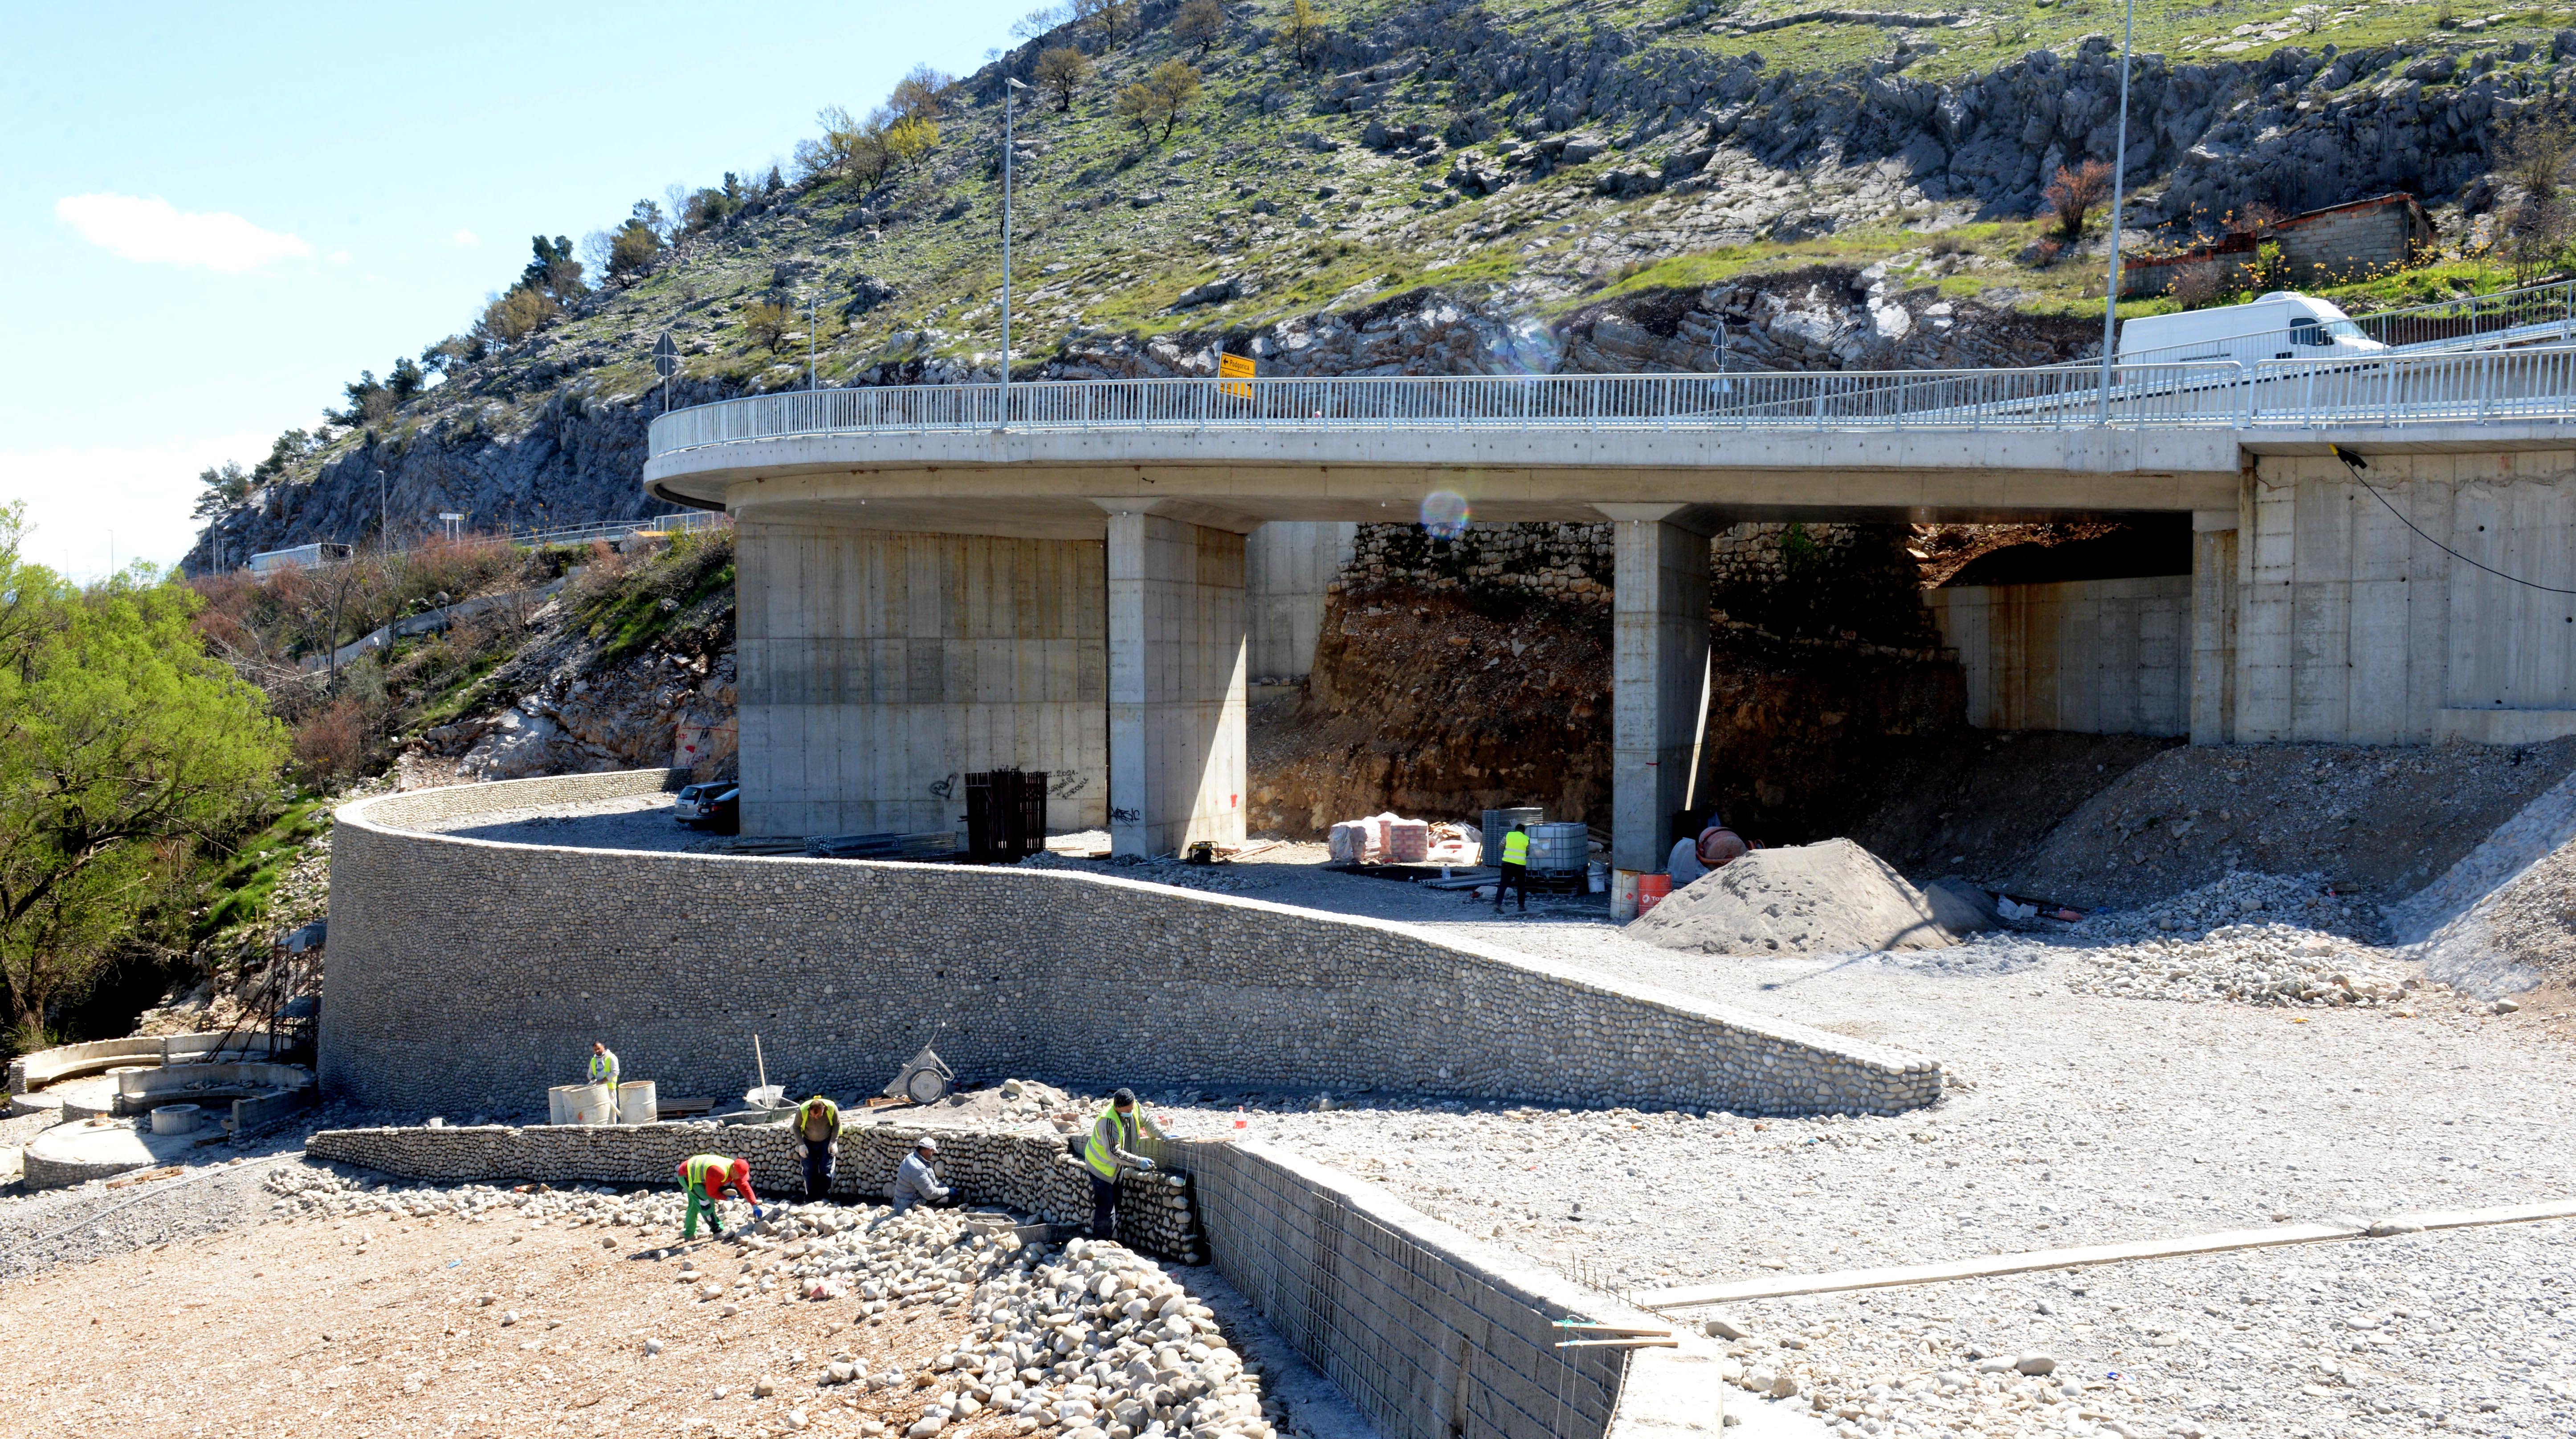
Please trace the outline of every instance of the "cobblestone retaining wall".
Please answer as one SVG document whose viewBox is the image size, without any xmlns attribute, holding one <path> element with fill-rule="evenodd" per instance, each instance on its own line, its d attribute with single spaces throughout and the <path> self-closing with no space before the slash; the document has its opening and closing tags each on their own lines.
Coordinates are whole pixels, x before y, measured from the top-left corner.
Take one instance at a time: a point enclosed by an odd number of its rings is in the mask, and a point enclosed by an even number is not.
<svg viewBox="0 0 2576 1439">
<path fill-rule="evenodd" d="M 1550 1103 L 1786 1113 L 1903 1111 L 1938 1099 L 1941 1068 L 1928 1058 L 1397 925 L 1064 871 L 585 850 L 497 843 L 401 828 L 459 814 L 632 793 L 667 783 L 659 771 L 478 785 L 374 797 L 339 811 L 331 883 L 333 953 L 319 1043 L 324 1092 L 374 1107 L 445 1113 L 526 1111 L 549 1085 L 575 1081 L 594 1037 L 620 1052 L 627 1076 L 658 1081 L 664 1094 L 737 1093 L 752 1075 L 752 1036 L 762 1038 L 769 1077 L 794 1092 L 869 1093 L 926 1041 L 967 1077 L 1025 1074 L 1081 1085 L 1242 1084 L 1443 1094 Z"/>
<path fill-rule="evenodd" d="M 1122 1180 L 1121 1241 L 1150 1253 L 1214 1265 L 1281 1335 L 1335 1382 L 1384 1439 L 1598 1439 L 1612 1430 L 1630 1355 L 1619 1349 L 1560 1350 L 1565 1318 L 1655 1328 L 1661 1323 L 1417 1212 L 1376 1186 L 1257 1142 L 1147 1141 L 1143 1147 L 1163 1170 Z M 323 1131 L 308 1141 L 307 1157 L 444 1182 L 520 1180 L 664 1185 L 685 1156 L 708 1149 L 751 1159 L 756 1186 L 792 1193 L 799 1180 L 789 1131 L 777 1126 L 715 1128 L 702 1123 L 622 1127 L 418 1128 Z M 1089 1199 L 1083 1172 L 1057 1139 L 941 1129 L 941 1173 L 969 1204 L 997 1204 L 1057 1223 L 1087 1222 Z M 919 1128 L 882 1126 L 845 1128 L 837 1196 L 880 1194 Z M 1710 1433 L 1720 1427 L 1720 1390 L 1712 1370 L 1681 1399 Z M 1168 1179 L 1184 1178 L 1205 1237 L 1174 1249 L 1169 1216 L 1188 1214 Z"/>
<path fill-rule="evenodd" d="M 680 1162 L 697 1153 L 720 1153 L 748 1160 L 763 1199 L 803 1197 L 802 1167 L 791 1130 L 779 1125 L 724 1126 L 667 1122 L 632 1126 L 468 1126 L 371 1128 L 317 1132 L 307 1143 L 307 1156 L 399 1175 L 451 1183 L 529 1180 L 550 1184 L 671 1185 Z M 969 1204 L 1002 1206 L 1052 1223 L 1088 1225 L 1092 1212 L 1087 1170 L 1058 1138 L 860 1122 L 853 1112 L 846 1116 L 831 1195 L 842 1202 L 881 1202 L 902 1159 L 925 1132 L 939 1139 L 938 1173 Z M 1205 1258 L 1186 1190 L 1162 1175 L 1127 1174 L 1121 1177 L 1120 1241 L 1142 1252 L 1195 1264 Z"/>
</svg>

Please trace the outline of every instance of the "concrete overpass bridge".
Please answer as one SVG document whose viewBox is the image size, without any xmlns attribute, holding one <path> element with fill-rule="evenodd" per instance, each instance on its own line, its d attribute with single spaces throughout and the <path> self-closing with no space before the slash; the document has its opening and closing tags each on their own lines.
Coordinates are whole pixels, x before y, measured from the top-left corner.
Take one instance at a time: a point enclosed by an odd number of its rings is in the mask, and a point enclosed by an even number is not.
<svg viewBox="0 0 2576 1439">
<path fill-rule="evenodd" d="M 1479 521 L 1610 521 L 1615 527 L 1614 861 L 1624 868 L 1658 868 L 1668 816 L 1695 800 L 1708 650 L 1708 537 L 1723 524 L 1760 519 L 1988 521 L 2189 512 L 2195 535 L 2187 598 L 2165 608 L 2170 665 L 2168 707 L 2196 742 L 2524 740 L 2576 732 L 2576 594 L 2576 527 L 2576 347 L 2410 353 L 2371 361 L 2122 366 L 2106 394 L 2096 370 L 1115 382 L 824 390 L 762 396 L 677 411 L 654 423 L 645 485 L 659 499 L 732 513 L 737 525 L 745 829 L 800 834 L 950 827 L 958 773 L 1012 763 L 1057 774 L 1059 815 L 1110 830 L 1120 853 L 1162 853 L 1244 832 L 1247 541 L 1268 526 L 1416 520 L 1430 494 L 1456 495 Z M 2072 645 L 2057 685 L 2112 684 L 2126 660 L 2083 635 L 1997 634 L 1989 616 L 1962 663 Z M 2333 455 L 2337 446 L 2366 459 L 2358 476 Z"/>
</svg>

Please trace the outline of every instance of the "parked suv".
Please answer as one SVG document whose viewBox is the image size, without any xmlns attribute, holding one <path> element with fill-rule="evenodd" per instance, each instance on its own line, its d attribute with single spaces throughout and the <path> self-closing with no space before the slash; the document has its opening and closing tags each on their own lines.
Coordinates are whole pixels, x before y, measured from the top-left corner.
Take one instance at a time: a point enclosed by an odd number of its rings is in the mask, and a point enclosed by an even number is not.
<svg viewBox="0 0 2576 1439">
<path fill-rule="evenodd" d="M 695 828 L 712 829 L 719 834 L 739 834 L 740 814 L 739 784 L 736 780 L 688 785 L 675 798 L 673 812 L 676 822 Z"/>
</svg>

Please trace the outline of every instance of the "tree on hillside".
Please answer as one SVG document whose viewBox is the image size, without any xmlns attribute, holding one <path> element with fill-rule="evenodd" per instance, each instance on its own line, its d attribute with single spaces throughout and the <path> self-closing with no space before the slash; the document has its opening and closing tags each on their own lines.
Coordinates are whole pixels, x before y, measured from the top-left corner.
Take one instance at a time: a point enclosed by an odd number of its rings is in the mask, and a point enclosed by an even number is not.
<svg viewBox="0 0 2576 1439">
<path fill-rule="evenodd" d="M 2564 122 L 2553 116 L 2537 115 L 2514 124 L 2498 151 L 2496 170 L 2522 188 L 2531 201 L 2545 204 L 2555 200 L 2576 155 L 2576 138 Z"/>
<path fill-rule="evenodd" d="M 1131 29 L 1137 17 L 1138 7 L 1134 0 L 1072 0 L 1071 13 L 1075 24 L 1096 32 L 1104 45 L 1113 44 Z"/>
<path fill-rule="evenodd" d="M 1274 41 L 1290 49 L 1300 67 L 1311 68 L 1320 57 L 1326 22 L 1321 9 L 1311 0 L 1291 0 L 1274 35 Z"/>
<path fill-rule="evenodd" d="M 427 374 L 413 358 L 406 356 L 398 358 L 389 372 L 385 388 L 392 405 L 397 406 L 408 402 L 427 389 Z"/>
<path fill-rule="evenodd" d="M 740 312 L 740 320 L 747 338 L 775 354 L 795 323 L 795 314 L 786 304 L 767 301 L 756 301 L 744 305 Z"/>
<path fill-rule="evenodd" d="M 610 238 L 604 270 L 612 282 L 630 282 L 641 275 L 661 253 L 663 244 L 656 226 L 639 214 L 625 222 Z M 650 201 L 639 202 L 639 210 L 652 206 Z"/>
<path fill-rule="evenodd" d="M 916 66 L 898 82 L 889 96 L 886 108 L 895 120 L 917 119 L 935 122 L 945 114 L 947 94 L 956 84 L 955 77 L 941 72 L 925 63 Z"/>
<path fill-rule="evenodd" d="M 2061 236 L 2070 241 L 2081 237 L 2088 213 L 2108 196 L 2111 186 L 2111 166 L 2106 162 L 2095 158 L 2076 168 L 2062 167 L 2043 191 L 2043 200 L 2056 218 Z"/>
<path fill-rule="evenodd" d="M 1051 4 L 1035 8 L 1012 25 L 1010 33 L 1013 37 L 1024 41 L 1038 38 L 1051 32 L 1064 22 L 1064 6 Z"/>
<path fill-rule="evenodd" d="M 134 572 L 83 592 L 18 557 L 24 509 L 0 508 L 0 983 L 18 1046 L 40 1045 L 62 1008 L 84 996 L 140 916 L 165 893 L 190 846 L 235 827 L 268 802 L 286 753 L 285 738 L 261 694 L 208 654 L 190 619 L 200 601 L 193 591 Z"/>
<path fill-rule="evenodd" d="M 1167 139 L 1181 117 L 1198 101 L 1204 87 L 1199 71 L 1176 57 L 1156 67 L 1144 80 L 1130 85 L 1118 95 L 1113 109 L 1116 116 L 1150 133 L 1158 126 L 1157 143 Z"/>
<path fill-rule="evenodd" d="M 560 304 L 565 304 L 587 292 L 581 262 L 574 258 L 572 242 L 567 237 L 557 236 L 551 242 L 542 234 L 532 237 L 533 256 L 517 283 L 520 287 L 539 290 Z"/>
<path fill-rule="evenodd" d="M 250 474 L 234 460 L 219 466 L 210 466 L 201 471 L 198 477 L 204 488 L 191 513 L 201 516 L 227 511 L 239 505 L 246 499 L 252 484 Z"/>
<path fill-rule="evenodd" d="M 1074 93 L 1092 78 L 1093 68 L 1089 59 L 1080 50 L 1070 46 L 1059 46 L 1044 51 L 1036 61 L 1033 74 L 1041 91 L 1055 93 L 1060 111 L 1069 112 Z"/>
<path fill-rule="evenodd" d="M 937 146 L 940 136 L 938 126 L 927 117 L 914 116 L 898 120 L 886 130 L 883 145 L 889 168 L 904 168 L 916 163 Z"/>
<path fill-rule="evenodd" d="M 1194 46 L 1202 57 L 1223 36 L 1224 16 L 1220 0 L 1186 0 L 1172 21 L 1171 32 L 1175 43 L 1185 46 Z"/>
<path fill-rule="evenodd" d="M 491 345 L 505 348 L 518 344 L 562 315 L 561 306 L 545 293 L 524 287 L 519 287 L 491 298 L 472 330 L 472 337 Z"/>
</svg>

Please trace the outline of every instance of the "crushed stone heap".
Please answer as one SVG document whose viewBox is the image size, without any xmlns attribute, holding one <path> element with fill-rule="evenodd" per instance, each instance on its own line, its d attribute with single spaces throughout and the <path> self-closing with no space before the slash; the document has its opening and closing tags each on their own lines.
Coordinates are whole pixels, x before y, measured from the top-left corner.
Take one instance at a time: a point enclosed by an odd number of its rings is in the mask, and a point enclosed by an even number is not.
<svg viewBox="0 0 2576 1439">
<path fill-rule="evenodd" d="M 1756 850 L 1678 891 L 1626 927 L 1629 935 L 1663 947 L 1729 955 L 1821 955 L 1951 947 L 1980 921 L 1968 904 L 1947 895 L 1928 895 L 1871 852 L 1847 839 L 1836 838 L 1812 845 Z"/>
</svg>

